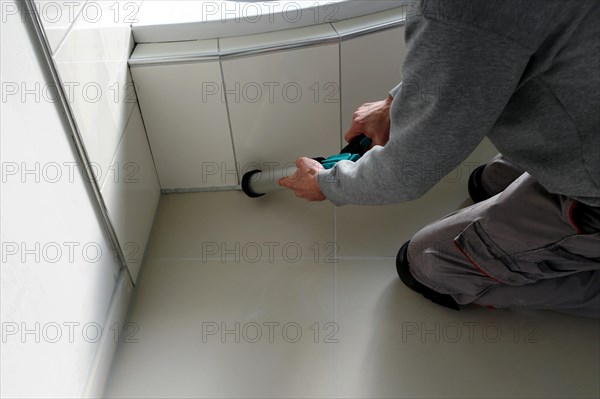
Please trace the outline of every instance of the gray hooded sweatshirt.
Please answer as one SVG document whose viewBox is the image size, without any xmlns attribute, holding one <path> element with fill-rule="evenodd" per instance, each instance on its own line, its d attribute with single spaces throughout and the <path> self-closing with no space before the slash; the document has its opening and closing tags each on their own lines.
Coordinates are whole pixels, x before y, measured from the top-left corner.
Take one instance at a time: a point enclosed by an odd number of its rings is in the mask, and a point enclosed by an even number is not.
<svg viewBox="0 0 600 399">
<path fill-rule="evenodd" d="M 402 68 L 403 82 L 390 92 L 394 97 L 390 112 L 391 123 L 390 140 L 385 146 L 376 146 L 357 162 L 342 161 L 333 169 L 319 173 L 319 186 L 333 204 L 385 204 L 401 202 L 419 198 L 468 157 L 486 135 L 500 152 L 524 169 L 550 192 L 571 197 L 592 206 L 600 206 L 600 0 L 546 0 L 512 1 L 476 0 L 470 1 L 424 0 L 408 8 L 405 35 L 408 52 Z"/>
</svg>

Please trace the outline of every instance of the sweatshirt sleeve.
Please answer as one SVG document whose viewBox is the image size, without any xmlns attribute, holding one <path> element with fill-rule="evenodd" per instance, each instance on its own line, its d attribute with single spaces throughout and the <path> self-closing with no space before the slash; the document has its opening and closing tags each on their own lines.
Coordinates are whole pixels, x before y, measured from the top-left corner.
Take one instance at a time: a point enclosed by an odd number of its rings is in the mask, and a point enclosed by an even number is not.
<svg viewBox="0 0 600 399">
<path fill-rule="evenodd" d="M 421 15 L 410 18 L 406 28 L 407 55 L 403 65 L 403 82 L 390 92 L 395 94 L 390 111 L 391 126 L 389 142 L 384 146 L 375 146 L 357 162 L 341 161 L 334 168 L 319 173 L 319 186 L 324 195 L 335 205 L 354 204 L 387 204 L 408 201 L 420 197 L 462 162 L 476 147 L 493 126 L 515 90 L 531 55 L 531 51 L 503 36 L 465 24 L 436 19 Z"/>
<path fill-rule="evenodd" d="M 396 86 L 389 92 L 390 96 L 394 97 L 395 98 L 400 90 L 402 86 L 402 82 L 401 82 Z"/>
</svg>

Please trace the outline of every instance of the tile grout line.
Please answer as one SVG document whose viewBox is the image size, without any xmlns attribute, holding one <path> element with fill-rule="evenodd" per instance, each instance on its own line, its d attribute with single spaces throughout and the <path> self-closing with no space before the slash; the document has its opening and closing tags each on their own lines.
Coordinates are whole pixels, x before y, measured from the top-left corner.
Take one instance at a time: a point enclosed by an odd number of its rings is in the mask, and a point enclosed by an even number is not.
<svg viewBox="0 0 600 399">
<path fill-rule="evenodd" d="M 119 140 L 112 156 L 109 163 L 109 170 L 115 162 L 118 162 L 117 158 L 118 152 L 121 146 L 124 142 L 126 133 L 129 126 L 132 118 L 135 111 L 135 105 L 134 105 L 128 116 L 124 126 L 123 130 L 120 134 Z M 101 176 L 102 181 L 100 185 L 100 191 L 102 192 L 108 180 L 108 172 L 106 176 L 107 177 Z"/>
<path fill-rule="evenodd" d="M 335 326 L 339 329 L 338 323 L 337 310 L 337 293 L 336 289 L 337 283 L 337 266 L 339 259 L 338 255 L 337 234 L 337 209 L 333 206 L 333 227 L 334 253 L 333 293 L 333 309 L 334 313 L 333 315 Z M 333 350 L 333 367 L 334 389 L 334 397 L 338 398 L 337 385 L 337 343 L 334 343 Z"/>
<path fill-rule="evenodd" d="M 312 256 L 302 256 L 295 261 L 291 261 L 287 258 L 279 256 L 271 258 L 266 256 L 249 261 L 240 259 L 239 261 L 227 258 L 225 261 L 220 257 L 209 257 L 205 258 L 199 257 L 169 257 L 171 256 L 164 257 L 160 256 L 156 257 L 153 256 L 147 259 L 155 261 L 171 261 L 194 262 L 206 262 L 233 263 L 254 264 L 252 263 L 260 264 L 280 262 L 295 265 L 301 266 L 305 264 L 322 264 L 326 265 L 331 264 L 335 265 L 335 261 L 314 262 L 314 255 Z"/>
<path fill-rule="evenodd" d="M 56 51 L 52 50 L 52 57 L 54 61 L 54 56 L 57 55 L 63 45 L 66 41 L 68 35 L 70 34 L 78 20 L 84 9 L 88 4 L 88 0 L 85 0 L 82 7 L 74 17 L 73 21 L 71 22 L 64 35 L 61 39 L 56 47 Z"/>
<path fill-rule="evenodd" d="M 226 82 L 224 74 L 223 61 L 222 57 L 219 55 L 218 61 L 220 72 L 222 84 L 222 88 L 224 95 L 228 126 L 230 135 L 232 152 L 233 153 L 234 167 L 236 171 L 236 177 L 237 179 L 236 184 L 241 184 L 241 180 L 240 169 L 238 168 L 237 153 L 235 146 L 231 117 L 229 103 L 227 96 Z M 217 50 L 220 55 L 220 51 L 220 40 L 222 39 L 217 39 Z"/>
<path fill-rule="evenodd" d="M 147 260 L 158 261 L 171 261 L 194 262 L 198 261 L 201 262 L 238 263 L 273 263 L 277 261 L 284 261 L 284 263 L 295 264 L 302 264 L 311 263 L 318 264 L 322 262 L 310 262 L 312 260 L 314 260 L 314 256 L 305 256 L 301 257 L 295 262 L 289 261 L 289 259 L 284 257 L 275 257 L 271 258 L 267 257 L 263 257 L 251 262 L 245 261 L 241 261 L 237 262 L 233 259 L 227 259 L 224 261 L 219 257 L 209 257 L 204 259 L 201 257 L 170 257 L 151 257 Z M 396 257 L 340 257 L 339 260 L 359 261 L 380 260 L 394 260 Z M 334 263 L 334 267 L 336 262 L 323 262 L 327 264 Z"/>
<path fill-rule="evenodd" d="M 337 293 L 336 289 L 337 285 L 337 267 L 339 259 L 337 233 L 337 210 L 334 205 L 333 212 L 333 222 L 334 258 L 333 299 L 334 320 L 335 326 L 339 328 L 338 324 L 337 309 Z M 343 119 L 342 90 L 342 41 L 340 33 L 338 32 L 333 23 L 329 24 L 336 33 L 338 37 L 338 76 L 339 98 L 339 135 L 338 140 L 341 150 L 343 139 L 342 133 Z M 337 367 L 337 345 L 334 343 L 333 352 L 333 367 L 334 397 L 338 398 L 338 381 L 337 376 L 338 372 Z"/>
</svg>

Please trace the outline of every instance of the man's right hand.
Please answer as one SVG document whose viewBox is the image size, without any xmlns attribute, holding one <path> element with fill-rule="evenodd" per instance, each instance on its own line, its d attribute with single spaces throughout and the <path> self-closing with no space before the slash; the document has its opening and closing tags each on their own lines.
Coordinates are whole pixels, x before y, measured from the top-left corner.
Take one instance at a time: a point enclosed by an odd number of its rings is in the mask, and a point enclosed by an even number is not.
<svg viewBox="0 0 600 399">
<path fill-rule="evenodd" d="M 371 139 L 374 145 L 379 145 L 383 146 L 389 141 L 390 125 L 390 107 L 394 97 L 389 96 L 387 99 L 376 102 L 363 104 L 354 112 L 353 117 L 352 125 L 345 135 L 345 139 L 348 143 L 355 137 L 364 134 Z"/>
</svg>

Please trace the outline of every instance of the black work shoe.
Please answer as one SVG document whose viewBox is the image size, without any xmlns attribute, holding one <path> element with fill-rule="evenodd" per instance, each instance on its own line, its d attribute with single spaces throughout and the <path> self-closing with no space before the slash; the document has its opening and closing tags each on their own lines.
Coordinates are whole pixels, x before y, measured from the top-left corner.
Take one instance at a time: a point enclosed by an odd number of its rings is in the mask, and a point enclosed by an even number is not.
<svg viewBox="0 0 600 399">
<path fill-rule="evenodd" d="M 471 174 L 468 181 L 468 191 L 470 196 L 474 203 L 478 203 L 486 200 L 492 197 L 482 186 L 482 175 L 484 168 L 488 165 L 481 165 L 474 170 Z"/>
<path fill-rule="evenodd" d="M 399 250 L 396 260 L 397 271 L 400 278 L 404 284 L 414 291 L 421 294 L 426 298 L 439 305 L 456 310 L 460 310 L 459 306 L 456 302 L 450 295 L 438 293 L 422 284 L 415 279 L 410 271 L 407 254 L 408 248 L 410 241 L 407 241 Z"/>
</svg>

